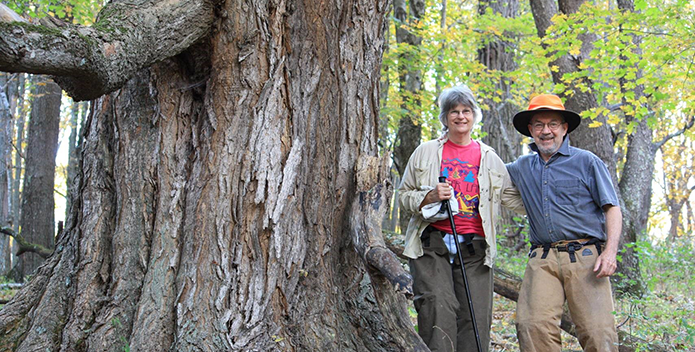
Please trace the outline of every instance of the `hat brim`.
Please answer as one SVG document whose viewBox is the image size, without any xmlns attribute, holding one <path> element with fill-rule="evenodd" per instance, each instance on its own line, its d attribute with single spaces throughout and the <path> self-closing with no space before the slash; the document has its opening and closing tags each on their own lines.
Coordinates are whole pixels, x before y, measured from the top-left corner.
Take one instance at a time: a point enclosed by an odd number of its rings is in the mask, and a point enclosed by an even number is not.
<svg viewBox="0 0 695 352">
<path fill-rule="evenodd" d="M 568 123 L 568 128 L 567 133 L 569 133 L 576 129 L 581 123 L 581 116 L 575 112 L 568 110 L 559 110 L 547 108 L 538 108 L 540 109 L 522 111 L 514 115 L 513 120 L 514 126 L 518 132 L 528 137 L 532 137 L 530 132 L 528 126 L 533 115 L 541 111 L 553 111 L 561 114 L 564 118 L 566 123 Z"/>
</svg>

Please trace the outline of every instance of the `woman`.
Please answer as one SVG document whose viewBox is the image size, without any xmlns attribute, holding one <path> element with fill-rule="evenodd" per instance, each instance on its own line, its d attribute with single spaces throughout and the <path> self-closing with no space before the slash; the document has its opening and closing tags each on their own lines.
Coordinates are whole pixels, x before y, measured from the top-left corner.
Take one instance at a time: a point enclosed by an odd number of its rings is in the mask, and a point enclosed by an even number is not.
<svg viewBox="0 0 695 352">
<path fill-rule="evenodd" d="M 413 214 L 407 227 L 404 255 L 408 256 L 411 273 L 414 279 L 415 307 L 418 312 L 418 332 L 432 351 L 477 351 L 474 333 L 455 243 L 448 218 L 436 221 L 424 218 L 443 201 L 449 201 L 452 197 L 457 201 L 459 212 L 453 216 L 461 247 L 482 347 L 487 351 L 489 344 L 489 334 L 492 317 L 493 277 L 492 267 L 496 253 L 495 236 L 500 204 L 520 213 L 525 213 L 518 191 L 513 186 L 504 164 L 492 148 L 470 137 L 475 123 L 481 119 L 481 112 L 470 89 L 464 85 L 444 90 L 439 97 L 440 119 L 445 133 L 442 137 L 422 144 L 415 150 L 408 163 L 399 191 L 401 205 Z M 438 183 L 439 176 L 446 176 L 447 183 Z"/>
</svg>

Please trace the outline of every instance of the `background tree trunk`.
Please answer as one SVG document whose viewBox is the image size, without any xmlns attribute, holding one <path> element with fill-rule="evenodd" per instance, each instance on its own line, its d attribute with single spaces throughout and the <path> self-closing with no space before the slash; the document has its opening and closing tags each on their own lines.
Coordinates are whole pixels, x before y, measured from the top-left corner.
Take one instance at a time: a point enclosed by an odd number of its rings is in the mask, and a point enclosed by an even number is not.
<svg viewBox="0 0 695 352">
<path fill-rule="evenodd" d="M 55 158 L 57 153 L 62 91 L 59 86 L 44 76 L 35 76 L 32 107 L 29 124 L 26 158 L 26 170 L 23 183 L 20 228 L 21 234 L 28 242 L 41 245 L 47 248 L 54 248 L 54 203 L 54 188 Z M 30 274 L 43 262 L 43 258 L 34 253 L 26 253 L 18 258 L 19 275 L 23 277 Z"/>
<path fill-rule="evenodd" d="M 515 129 L 512 122 L 513 115 L 520 110 L 514 103 L 510 89 L 512 82 L 503 75 L 508 72 L 517 69 L 514 53 L 509 43 L 503 40 L 496 38 L 485 42 L 484 46 L 478 49 L 478 59 L 490 72 L 500 72 L 503 78 L 498 81 L 491 92 L 480 94 L 479 99 L 486 108 L 483 112 L 482 129 L 486 134 L 482 139 L 484 143 L 494 148 L 497 153 L 504 162 L 511 162 L 522 154 L 522 136 Z M 495 14 L 508 18 L 513 18 L 517 16 L 519 5 L 517 0 L 498 1 L 483 0 L 478 3 L 478 15 L 483 15 L 490 9 Z M 498 223 L 498 230 L 500 234 L 504 234 L 508 237 L 514 237 L 512 245 L 522 245 L 524 240 L 521 231 L 517 231 L 521 225 L 514 220 L 515 214 L 509 210 L 502 208 L 502 219 Z"/>
<path fill-rule="evenodd" d="M 119 91 L 96 101 L 85 125 L 80 181 L 65 231 L 54 254 L 26 287 L 0 313 L 0 349 L 84 351 L 123 350 L 234 351 L 383 351 L 422 350 L 422 342 L 406 319 L 405 299 L 378 275 L 372 276 L 354 248 L 346 214 L 355 197 L 357 159 L 377 156 L 378 84 L 387 2 L 364 1 L 287 3 L 227 2 L 222 5 L 215 33 L 183 53 L 142 71 Z"/>
<path fill-rule="evenodd" d="M 631 176 L 630 181 L 624 180 L 618 182 L 611 130 L 604 115 L 599 115 L 594 120 L 602 124 L 597 127 L 589 128 L 586 120 L 574 131 L 569 136 L 572 145 L 592 152 L 604 161 L 612 178 L 620 199 L 623 216 L 623 232 L 620 251 L 622 259 L 618 264 L 618 271 L 624 275 L 611 277 L 620 291 L 632 291 L 637 295 L 641 289 L 641 277 L 639 271 L 639 262 L 632 245 L 625 245 L 636 242 L 636 234 L 643 230 L 640 224 L 647 224 L 639 219 L 646 219 L 649 209 L 644 207 L 643 192 L 634 189 L 647 190 L 651 193 L 651 173 Z M 552 17 L 559 12 L 566 14 L 576 13 L 585 0 L 559 0 L 557 5 L 553 0 L 531 0 L 531 6 L 539 37 L 543 38 L 552 23 Z M 552 72 L 554 83 L 562 83 L 563 75 L 578 71 L 581 62 L 588 58 L 594 39 L 592 33 L 580 37 L 582 44 L 579 55 L 566 55 L 549 64 L 558 68 Z M 567 91 L 571 93 L 567 96 L 564 104 L 567 109 L 581 114 L 583 111 L 598 107 L 597 99 L 590 89 L 584 92 L 576 87 L 569 87 Z M 632 153 L 635 162 L 638 154 L 647 157 L 638 145 L 628 146 L 628 154 Z M 645 137 L 643 133 L 637 131 L 629 138 L 641 141 Z M 638 197 L 635 201 L 624 199 Z M 592 87 L 587 78 L 586 85 Z M 629 175 L 625 171 L 621 175 Z M 653 168 L 653 158 L 651 164 Z"/>
<path fill-rule="evenodd" d="M 12 151 L 11 147 L 12 135 L 12 124 L 13 110 L 10 101 L 11 99 L 8 91 L 12 90 L 9 74 L 0 73 L 0 224 L 5 227 L 11 215 L 10 210 L 11 159 Z M 9 237 L 0 234 L 0 276 L 8 272 L 11 268 L 11 251 Z"/>
<path fill-rule="evenodd" d="M 638 294 L 644 289 L 639 268 L 639 259 L 635 252 L 636 248 L 624 244 L 634 243 L 645 237 L 647 229 L 647 222 L 651 205 L 652 187 L 652 176 L 654 172 L 655 158 L 658 147 L 652 142 L 653 132 L 647 121 L 647 115 L 636 118 L 635 114 L 640 107 L 623 97 L 623 105 L 632 107 L 632 114 L 626 113 L 625 119 L 627 123 L 637 122 L 636 128 L 628 136 L 628 142 L 625 162 L 619 186 L 624 206 L 624 234 L 621 240 L 624 252 L 622 261 L 618 262 L 618 270 L 630 280 L 620 280 L 623 291 Z M 636 78 L 629 80 L 624 77 L 620 78 L 621 91 L 627 92 L 626 86 L 629 82 L 635 86 L 630 90 L 634 95 L 634 99 L 638 100 L 644 98 L 644 86 L 638 81 L 644 76 L 637 62 L 633 62 L 625 55 L 621 55 L 622 66 L 629 72 L 634 72 Z M 632 33 L 628 35 L 632 40 L 627 44 L 631 49 L 631 53 L 637 57 L 642 57 L 641 36 Z M 623 12 L 635 12 L 634 2 L 630 0 L 617 0 L 618 8 Z"/>
<path fill-rule="evenodd" d="M 412 153 L 420 143 L 422 127 L 418 122 L 417 111 L 413 110 L 413 106 L 420 106 L 421 102 L 419 97 L 422 86 L 421 72 L 417 69 L 412 69 L 412 64 L 400 63 L 399 68 L 399 81 L 400 93 L 404 102 L 402 109 L 407 112 L 400 117 L 393 155 L 394 161 L 398 174 L 402 178 L 408 161 Z M 425 9 L 425 2 L 421 0 L 394 0 L 394 16 L 396 20 L 396 39 L 398 43 L 407 44 L 410 48 L 398 60 L 406 62 L 413 61 L 415 54 L 409 54 L 417 50 L 421 43 L 422 38 L 408 29 L 408 25 L 416 25 L 424 15 Z M 404 233 L 411 215 L 408 211 L 400 207 L 399 216 L 400 232 Z"/>
<path fill-rule="evenodd" d="M 18 234 L 21 215 L 21 183 L 24 165 L 24 150 L 26 115 L 26 108 L 24 110 L 26 86 L 26 74 L 20 74 L 19 79 L 17 110 L 17 117 L 15 125 L 16 132 L 15 139 L 15 145 L 14 174 L 12 188 L 12 198 L 11 202 L 12 206 L 13 224 L 14 231 Z"/>
<path fill-rule="evenodd" d="M 27 82 L 27 74 L 19 74 L 19 79 L 17 95 L 17 100 L 15 129 L 16 129 L 14 149 L 15 148 L 13 168 L 14 177 L 12 178 L 11 193 L 11 201 L 12 227 L 15 233 L 19 233 L 19 229 L 21 216 L 21 192 L 20 188 L 23 175 L 24 155 L 24 148 L 26 117 L 27 110 L 24 108 Z M 12 271 L 14 277 L 20 268 L 15 269 L 18 259 L 15 254 L 16 243 L 14 243 L 11 254 L 13 266 Z"/>
<path fill-rule="evenodd" d="M 84 103 L 73 102 L 71 109 L 71 114 L 69 122 L 70 132 L 68 143 L 68 160 L 66 180 L 66 218 L 68 217 L 71 205 L 70 193 L 75 192 L 75 183 L 78 172 L 78 157 L 79 151 L 78 136 L 80 129 L 80 123 L 85 120 L 85 113 L 88 108 L 88 104 L 83 102 Z M 81 120 L 80 118 L 81 109 L 83 118 Z"/>
<path fill-rule="evenodd" d="M 669 241 L 675 240 L 680 236 L 685 235 L 689 229 L 689 225 L 690 221 L 687 210 L 690 197 L 695 187 L 689 185 L 693 176 L 692 163 L 693 165 L 693 159 L 689 152 L 690 146 L 686 138 L 682 138 L 678 144 L 673 146 L 662 145 L 660 149 L 663 166 L 663 185 L 664 201 L 669 214 L 670 221 L 669 236 Z"/>
</svg>

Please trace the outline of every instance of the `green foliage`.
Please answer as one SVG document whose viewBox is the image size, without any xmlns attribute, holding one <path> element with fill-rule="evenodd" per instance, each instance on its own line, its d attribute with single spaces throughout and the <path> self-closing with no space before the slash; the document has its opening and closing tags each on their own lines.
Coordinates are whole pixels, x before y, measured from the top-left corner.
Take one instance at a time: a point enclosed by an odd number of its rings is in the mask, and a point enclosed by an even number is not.
<svg viewBox="0 0 695 352">
<path fill-rule="evenodd" d="M 34 0 L 30 1 L 20 0 L 7 0 L 6 5 L 22 16 L 30 18 L 54 17 L 76 24 L 91 25 L 94 21 L 96 15 L 104 4 L 98 1 L 82 0 L 65 0 L 58 2 L 47 0 Z"/>
<path fill-rule="evenodd" d="M 695 340 L 695 278 L 692 264 L 695 259 L 695 246 L 692 239 L 682 238 L 675 241 L 666 241 L 653 243 L 649 241 L 638 242 L 634 247 L 638 254 L 641 264 L 642 275 L 649 291 L 641 297 L 626 296 L 616 302 L 617 321 L 622 325 L 621 329 L 641 338 L 646 342 L 656 342 L 666 345 L 670 350 L 681 351 L 689 350 Z"/>
<path fill-rule="evenodd" d="M 506 18 L 491 12 L 479 16 L 474 3 L 463 1 L 448 1 L 446 26 L 441 27 L 441 3 L 427 0 L 427 10 L 419 23 L 404 26 L 416 35 L 423 38 L 420 45 L 399 44 L 396 40 L 396 26 L 402 24 L 392 20 L 387 34 L 389 44 L 383 58 L 382 79 L 388 83 L 387 99 L 381 101 L 381 118 L 386 120 L 388 145 L 393 145 L 399 119 L 405 116 L 413 117 L 423 128 L 423 140 L 437 137 L 441 131 L 436 100 L 440 92 L 445 88 L 463 84 L 468 85 L 478 97 L 480 103 L 484 96 L 497 103 L 503 103 L 506 93 L 499 90 L 497 83 L 501 81 L 509 82 L 513 104 L 526 103 L 532 93 L 550 90 L 550 73 L 547 66 L 548 60 L 542 55 L 539 40 L 535 35 L 535 26 L 531 13 L 527 12 L 516 18 Z M 507 72 L 487 69 L 478 59 L 478 48 L 499 40 L 507 41 L 518 56 L 517 68 Z M 414 94 L 405 90 L 399 80 L 404 71 L 419 71 L 422 75 L 422 89 Z M 482 138 L 478 131 L 474 131 L 473 138 Z M 482 110 L 494 108 L 483 105 Z"/>
<path fill-rule="evenodd" d="M 692 29 L 694 14 L 693 5 L 686 1 L 662 2 L 641 1 L 635 4 L 637 12 L 622 11 L 606 3 L 585 3 L 577 14 L 571 16 L 559 15 L 554 18 L 554 24 L 549 28 L 547 37 L 543 40 L 546 55 L 553 60 L 567 54 L 575 56 L 584 55 L 584 61 L 579 64 L 580 71 L 564 75 L 562 84 L 555 85 L 555 93 L 571 94 L 578 90 L 591 90 L 597 97 L 601 106 L 593 111 L 584 113 L 585 117 L 608 116 L 609 122 L 614 128 L 632 133 L 635 125 L 633 119 L 648 119 L 651 127 L 659 126 L 664 119 L 670 119 L 669 114 L 654 112 L 667 111 L 692 115 L 695 110 L 695 85 L 686 83 L 692 80 L 692 60 L 695 55 L 695 33 Z M 592 39 L 593 48 L 582 53 L 582 39 Z M 619 106 L 611 113 L 606 106 Z M 640 89 L 644 94 L 636 94 Z"/>
</svg>

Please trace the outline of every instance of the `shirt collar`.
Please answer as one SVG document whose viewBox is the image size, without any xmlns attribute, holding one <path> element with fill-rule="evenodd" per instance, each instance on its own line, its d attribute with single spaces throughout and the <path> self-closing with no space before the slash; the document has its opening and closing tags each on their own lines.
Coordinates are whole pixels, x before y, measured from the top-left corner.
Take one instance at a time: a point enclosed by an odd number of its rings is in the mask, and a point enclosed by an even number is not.
<svg viewBox="0 0 695 352">
<path fill-rule="evenodd" d="M 567 135 L 564 138 L 562 143 L 559 149 L 552 155 L 554 156 L 557 154 L 568 156 L 570 155 L 569 143 L 569 139 Z M 530 149 L 538 154 L 538 148 L 534 141 L 528 145 Z"/>
</svg>

